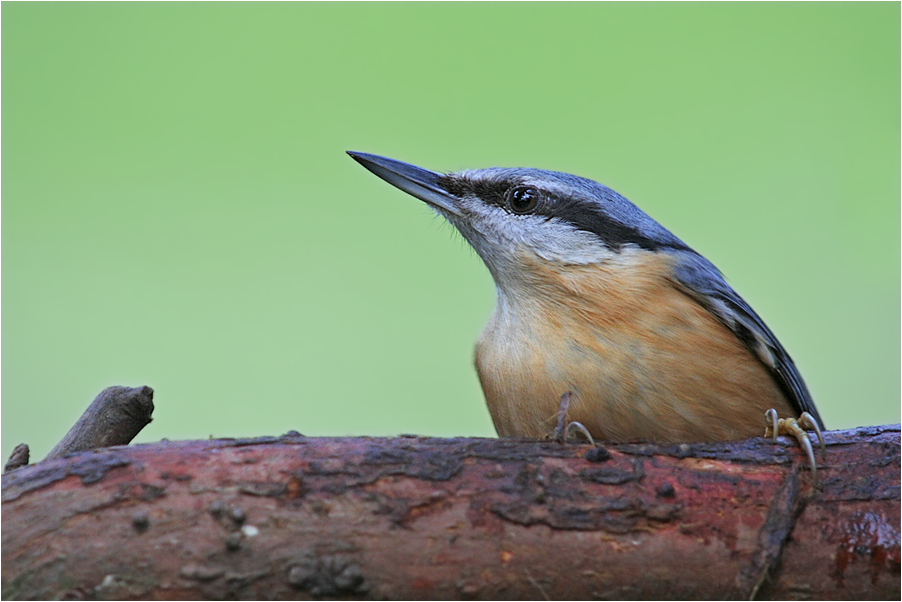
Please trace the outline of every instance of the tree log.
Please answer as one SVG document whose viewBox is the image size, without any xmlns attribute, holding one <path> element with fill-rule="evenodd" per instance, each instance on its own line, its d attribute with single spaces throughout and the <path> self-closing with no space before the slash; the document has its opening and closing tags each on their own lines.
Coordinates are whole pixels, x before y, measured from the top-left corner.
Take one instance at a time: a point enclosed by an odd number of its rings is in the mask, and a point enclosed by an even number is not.
<svg viewBox="0 0 902 602">
<path fill-rule="evenodd" d="M 277 438 L 168 442 L 98 450 L 38 463 L 2 476 L 2 595 L 4 599 L 314 599 L 737 599 L 900 599 L 900 430 L 898 425 L 826 433 L 828 453 L 821 467 L 821 490 L 813 488 L 806 458 L 791 439 L 677 445 L 621 444 L 603 448 L 520 439 L 309 438 L 293 433 Z"/>
</svg>

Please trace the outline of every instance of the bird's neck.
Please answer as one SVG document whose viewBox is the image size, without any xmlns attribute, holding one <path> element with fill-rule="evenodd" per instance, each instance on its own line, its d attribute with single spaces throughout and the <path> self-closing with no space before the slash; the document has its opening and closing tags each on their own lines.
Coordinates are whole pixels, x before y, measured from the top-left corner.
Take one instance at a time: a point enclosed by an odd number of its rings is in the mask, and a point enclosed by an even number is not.
<svg viewBox="0 0 902 602">
<path fill-rule="evenodd" d="M 509 313 L 528 316 L 556 316 L 562 318 L 575 313 L 579 318 L 599 325 L 631 319 L 660 292 L 662 281 L 672 272 L 670 255 L 633 247 L 626 247 L 599 262 L 583 264 L 567 264 L 548 260 L 528 251 L 520 251 L 511 263 L 491 270 L 498 292 L 497 318 Z"/>
</svg>

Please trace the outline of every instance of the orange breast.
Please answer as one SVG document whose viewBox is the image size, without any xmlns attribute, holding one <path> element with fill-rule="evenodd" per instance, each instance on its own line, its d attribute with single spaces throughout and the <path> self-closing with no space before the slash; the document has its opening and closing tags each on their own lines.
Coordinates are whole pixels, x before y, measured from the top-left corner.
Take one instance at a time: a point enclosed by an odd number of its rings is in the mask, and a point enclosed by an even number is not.
<svg viewBox="0 0 902 602">
<path fill-rule="evenodd" d="M 499 305 L 476 347 L 476 367 L 496 429 L 500 435 L 542 437 L 554 429 L 561 394 L 573 391 L 568 420 L 581 422 L 597 438 L 610 441 L 641 439 L 662 442 L 730 440 L 763 434 L 765 410 L 775 408 L 782 417 L 795 414 L 767 370 L 733 333 L 704 308 L 670 283 L 671 259 L 667 255 L 635 249 L 623 251 L 616 260 L 603 264 L 561 267 L 526 254 L 521 258 L 525 269 L 518 284 L 500 292 Z"/>
</svg>

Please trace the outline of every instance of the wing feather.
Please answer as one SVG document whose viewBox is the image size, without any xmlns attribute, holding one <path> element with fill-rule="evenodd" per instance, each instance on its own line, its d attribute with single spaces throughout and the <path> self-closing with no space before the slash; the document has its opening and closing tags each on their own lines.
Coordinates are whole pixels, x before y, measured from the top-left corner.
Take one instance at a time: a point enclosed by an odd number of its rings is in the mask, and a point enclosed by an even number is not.
<svg viewBox="0 0 902 602">
<path fill-rule="evenodd" d="M 797 413 L 808 412 L 815 418 L 823 430 L 824 425 L 807 387 L 791 357 L 763 321 L 742 297 L 729 286 L 721 273 L 711 262 L 694 252 L 677 252 L 679 257 L 674 272 L 676 285 L 706 308 L 724 324 L 748 347 L 770 372 Z"/>
</svg>

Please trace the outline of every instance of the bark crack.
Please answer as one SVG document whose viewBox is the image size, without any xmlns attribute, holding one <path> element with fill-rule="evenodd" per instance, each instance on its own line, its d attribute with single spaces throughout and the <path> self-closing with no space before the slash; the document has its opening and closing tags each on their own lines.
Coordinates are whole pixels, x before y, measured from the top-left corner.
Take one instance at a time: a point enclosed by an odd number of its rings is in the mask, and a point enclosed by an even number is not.
<svg viewBox="0 0 902 602">
<path fill-rule="evenodd" d="M 770 504 L 766 518 L 758 534 L 758 544 L 749 566 L 738 575 L 737 579 L 740 592 L 747 592 L 747 600 L 756 600 L 769 578 L 777 572 L 781 561 L 784 548 L 792 533 L 797 519 L 804 509 L 810 496 L 800 494 L 801 482 L 799 474 L 799 467 L 795 466 L 789 473 Z"/>
</svg>

